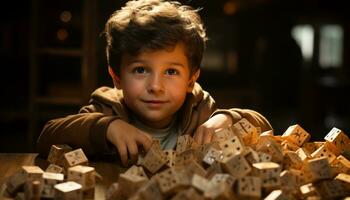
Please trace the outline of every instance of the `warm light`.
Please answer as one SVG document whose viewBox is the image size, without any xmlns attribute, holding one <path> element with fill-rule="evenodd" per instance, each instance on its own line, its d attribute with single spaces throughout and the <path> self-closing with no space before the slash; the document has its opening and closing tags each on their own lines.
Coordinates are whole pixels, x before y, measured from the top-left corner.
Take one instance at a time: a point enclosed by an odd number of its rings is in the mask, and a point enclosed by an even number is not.
<svg viewBox="0 0 350 200">
<path fill-rule="evenodd" d="M 302 52 L 303 57 L 305 61 L 311 61 L 312 57 L 313 57 L 314 41 L 314 30 L 312 26 L 310 25 L 296 25 L 292 30 L 292 35 L 300 47 Z"/>
<path fill-rule="evenodd" d="M 71 12 L 69 11 L 63 11 L 60 15 L 61 22 L 62 21 L 64 22 L 67 23 L 71 20 L 72 16 Z"/>
<path fill-rule="evenodd" d="M 237 6 L 236 2 L 230 1 L 228 1 L 224 4 L 223 11 L 226 15 L 233 15 L 237 10 Z"/>
<path fill-rule="evenodd" d="M 66 40 L 67 39 L 69 35 L 66 29 L 59 29 L 57 32 L 57 38 L 62 41 Z"/>
</svg>

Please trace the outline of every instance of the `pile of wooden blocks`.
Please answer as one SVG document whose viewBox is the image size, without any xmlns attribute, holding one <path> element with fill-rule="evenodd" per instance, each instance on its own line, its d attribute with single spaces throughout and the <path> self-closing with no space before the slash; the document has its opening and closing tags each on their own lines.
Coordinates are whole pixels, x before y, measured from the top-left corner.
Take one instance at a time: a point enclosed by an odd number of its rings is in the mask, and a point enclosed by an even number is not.
<svg viewBox="0 0 350 200">
<path fill-rule="evenodd" d="M 95 178 L 96 174 L 93 167 L 88 166 L 88 160 L 81 148 L 74 150 L 67 145 L 52 145 L 48 158 L 49 165 L 44 172 L 39 166 L 22 166 L 21 170 L 9 178 L 9 179 L 6 183 L 6 190 L 9 195 L 10 196 L 20 200 L 28 199 L 32 200 L 47 199 L 77 200 L 88 199 L 94 199 L 95 184 L 96 180 Z"/>
<path fill-rule="evenodd" d="M 108 188 L 106 195 L 106 200 L 115 200 L 128 199 L 135 200 L 148 199 L 157 200 L 161 199 L 184 200 L 211 199 L 215 200 L 244 199 L 286 200 L 297 199 L 341 199 L 350 195 L 350 163 L 349 159 L 350 147 L 350 141 L 347 135 L 341 130 L 334 128 L 325 136 L 325 142 L 310 142 L 310 134 L 297 124 L 289 127 L 282 135 L 273 135 L 272 131 L 261 133 L 259 127 L 255 127 L 244 118 L 231 127 L 215 132 L 212 143 L 198 146 L 190 136 L 185 135 L 178 138 L 176 150 L 162 150 L 159 141 L 154 141 L 151 148 L 144 156 L 139 158 L 138 164 L 132 166 L 124 173 L 120 174 L 119 179 Z"/>
</svg>

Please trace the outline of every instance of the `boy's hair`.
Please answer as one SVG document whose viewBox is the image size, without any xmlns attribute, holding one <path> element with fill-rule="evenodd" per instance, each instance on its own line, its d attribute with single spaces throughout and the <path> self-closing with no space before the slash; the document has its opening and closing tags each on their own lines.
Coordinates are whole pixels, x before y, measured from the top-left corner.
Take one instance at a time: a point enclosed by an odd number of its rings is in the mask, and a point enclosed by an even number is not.
<svg viewBox="0 0 350 200">
<path fill-rule="evenodd" d="M 146 50 L 156 50 L 163 49 L 174 46 L 178 42 L 183 42 L 185 45 L 187 59 L 188 57 L 191 72 L 195 72 L 200 66 L 207 39 L 203 24 L 197 11 L 188 6 L 181 5 L 179 2 L 174 1 L 152 0 L 134 0 L 126 3 L 126 5 L 112 14 L 105 26 L 105 33 L 107 42 L 106 51 L 108 64 L 118 75 L 121 62 L 121 58 L 124 53 L 135 56 Z"/>
</svg>

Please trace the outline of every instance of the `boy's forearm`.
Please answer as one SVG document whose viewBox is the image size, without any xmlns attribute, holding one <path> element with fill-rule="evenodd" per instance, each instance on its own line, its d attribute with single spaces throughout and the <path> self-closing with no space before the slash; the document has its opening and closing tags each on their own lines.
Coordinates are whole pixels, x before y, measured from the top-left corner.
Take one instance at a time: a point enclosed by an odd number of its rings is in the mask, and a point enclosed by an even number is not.
<svg viewBox="0 0 350 200">
<path fill-rule="evenodd" d="M 51 145 L 56 144 L 67 144 L 74 148 L 82 148 L 86 154 L 91 155 L 98 153 L 106 153 L 111 150 L 108 145 L 106 139 L 106 131 L 109 123 L 117 118 L 116 116 L 107 116 L 101 113 L 79 113 L 81 114 L 71 115 L 63 118 L 55 119 L 50 121 L 45 125 L 39 138 L 38 137 L 37 146 L 40 155 L 45 157 L 48 155 Z"/>
<path fill-rule="evenodd" d="M 227 114 L 231 116 L 233 121 L 233 123 L 235 123 L 240 120 L 240 119 L 245 118 L 255 126 L 256 126 L 260 127 L 262 131 L 272 130 L 273 129 L 271 125 L 267 119 L 262 115 L 254 110 L 246 109 L 232 108 L 234 109 L 219 109 L 215 111 L 212 115 L 212 116 L 220 113 Z"/>
</svg>

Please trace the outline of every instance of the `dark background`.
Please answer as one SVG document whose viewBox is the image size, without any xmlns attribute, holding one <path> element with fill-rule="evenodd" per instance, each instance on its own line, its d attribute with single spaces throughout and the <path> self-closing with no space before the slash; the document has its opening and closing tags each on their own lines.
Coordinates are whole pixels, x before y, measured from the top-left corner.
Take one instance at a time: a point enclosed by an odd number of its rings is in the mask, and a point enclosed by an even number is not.
<svg viewBox="0 0 350 200">
<path fill-rule="evenodd" d="M 209 42 L 199 82 L 216 100 L 219 106 L 224 108 L 235 107 L 254 109 L 268 118 L 275 129 L 275 134 L 282 134 L 289 126 L 297 123 L 312 134 L 312 140 L 321 140 L 333 126 L 350 133 L 349 78 L 350 17 L 346 9 L 345 1 L 309 0 L 290 0 L 286 1 L 270 0 L 193 0 L 180 2 L 202 9 L 200 13 L 207 29 Z M 47 120 L 78 112 L 80 106 L 86 104 L 91 91 L 101 85 L 113 85 L 108 76 L 105 58 L 104 39 L 100 35 L 108 18 L 114 10 L 124 5 L 125 1 L 67 0 L 53 1 L 34 0 L 30 1 L 9 1 L 7 5 L 3 5 L 0 14 L 1 26 L 0 39 L 1 93 L 0 116 L 0 152 L 35 152 L 33 147 L 43 125 Z M 324 68 L 319 65 L 320 39 L 319 30 L 323 25 L 338 24 L 343 30 L 342 64 L 336 67 Z M 308 62 L 303 59 L 300 48 L 291 34 L 292 28 L 299 24 L 309 24 L 315 31 L 313 57 Z M 61 13 L 67 10 L 70 15 Z"/>
</svg>

